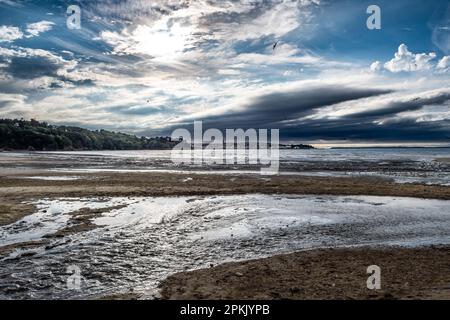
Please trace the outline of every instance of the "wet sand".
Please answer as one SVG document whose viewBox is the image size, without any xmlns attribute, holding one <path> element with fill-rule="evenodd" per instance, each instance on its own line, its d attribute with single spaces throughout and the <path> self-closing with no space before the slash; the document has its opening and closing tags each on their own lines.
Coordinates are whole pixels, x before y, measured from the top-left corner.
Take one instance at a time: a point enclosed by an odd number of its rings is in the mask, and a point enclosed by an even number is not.
<svg viewBox="0 0 450 320">
<path fill-rule="evenodd" d="M 436 159 L 437 162 L 446 163 L 450 163 L 450 158 L 440 158 Z"/>
<path fill-rule="evenodd" d="M 366 177 L 358 178 L 342 178 L 291 176 L 281 176 L 265 177 L 258 175 L 241 175 L 187 174 L 153 173 L 124 173 L 64 174 L 65 178 L 72 176 L 77 180 L 67 180 L 55 181 L 32 179 L 33 174 L 12 174 L 0 175 L 0 197 L 1 201 L 0 224 L 9 224 L 34 211 L 28 201 L 46 198 L 77 197 L 128 196 L 181 196 L 204 195 L 234 195 L 254 193 L 271 194 L 335 195 L 363 195 L 412 197 L 433 199 L 450 200 L 450 187 L 413 184 L 400 184 L 384 179 Z M 58 177 L 62 174 L 46 172 L 45 177 Z"/>
<path fill-rule="evenodd" d="M 161 285 L 162 299 L 186 299 L 190 300 L 213 299 L 241 299 L 245 300 L 260 299 L 266 300 L 279 299 L 301 300 L 320 299 L 437 299 L 450 300 L 450 247 L 428 247 L 415 249 L 393 248 L 323 249 L 276 256 L 265 259 L 235 263 L 228 263 L 213 268 L 175 274 L 169 277 Z M 381 290 L 368 290 L 366 284 L 368 276 L 367 268 L 372 265 L 378 265 L 381 269 Z"/>
</svg>

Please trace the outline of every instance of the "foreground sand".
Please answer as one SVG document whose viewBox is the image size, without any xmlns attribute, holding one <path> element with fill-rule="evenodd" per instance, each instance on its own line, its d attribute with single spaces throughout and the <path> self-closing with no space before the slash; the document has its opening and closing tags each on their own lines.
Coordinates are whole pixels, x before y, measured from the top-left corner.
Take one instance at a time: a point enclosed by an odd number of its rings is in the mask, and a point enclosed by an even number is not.
<svg viewBox="0 0 450 320">
<path fill-rule="evenodd" d="M 441 299 L 450 300 L 450 247 L 439 248 L 422 248 L 416 249 L 392 248 L 326 249 L 301 252 L 251 261 L 225 264 L 217 267 L 172 275 L 161 284 L 162 299 L 315 299 Z M 371 265 L 378 265 L 381 269 L 382 289 L 378 291 L 368 290 L 366 284 L 368 276 L 366 268 Z"/>
<path fill-rule="evenodd" d="M 163 282 L 161 288 L 162 297 L 166 299 L 377 299 L 381 298 L 396 299 L 427 298 L 450 299 L 450 247 L 436 248 L 408 249 L 333 249 L 294 253 L 260 260 L 227 264 L 209 269 L 173 275 Z M 398 184 L 388 180 L 373 178 L 340 178 L 289 176 L 264 177 L 257 175 L 231 175 L 156 173 L 115 173 L 75 174 L 40 172 L 26 173 L 4 171 L 0 173 L 0 224 L 8 224 L 36 211 L 31 201 L 46 198 L 79 197 L 144 196 L 218 195 L 259 193 L 270 194 L 359 195 L 395 196 L 450 200 L 450 187 L 413 184 Z M 382 267 L 383 289 L 378 292 L 366 290 L 366 267 L 373 264 Z M 80 223 L 74 230 L 66 230 L 59 236 L 91 229 L 90 218 L 102 214 L 101 210 L 87 209 L 75 216 Z M 52 181 L 29 179 L 32 175 L 48 176 L 76 176 L 77 180 L 63 181 Z M 25 246 L 42 245 L 34 243 L 25 243 L 0 250 L 6 252 Z M 124 296 L 126 300 L 135 296 Z"/>
</svg>

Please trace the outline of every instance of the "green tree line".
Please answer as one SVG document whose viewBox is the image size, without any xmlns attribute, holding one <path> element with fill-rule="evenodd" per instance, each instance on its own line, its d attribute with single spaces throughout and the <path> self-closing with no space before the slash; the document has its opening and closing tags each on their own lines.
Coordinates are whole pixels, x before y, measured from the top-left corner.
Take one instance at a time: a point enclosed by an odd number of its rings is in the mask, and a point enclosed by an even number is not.
<svg viewBox="0 0 450 320">
<path fill-rule="evenodd" d="M 34 120 L 12 119 L 0 119 L 0 149 L 7 150 L 33 150 L 40 151 L 83 150 L 161 150 L 173 148 L 178 142 L 173 141 L 168 137 L 157 137 L 153 138 L 139 137 L 133 135 L 102 130 L 97 130 L 93 131 L 77 127 L 69 126 L 56 126 Z"/>
</svg>

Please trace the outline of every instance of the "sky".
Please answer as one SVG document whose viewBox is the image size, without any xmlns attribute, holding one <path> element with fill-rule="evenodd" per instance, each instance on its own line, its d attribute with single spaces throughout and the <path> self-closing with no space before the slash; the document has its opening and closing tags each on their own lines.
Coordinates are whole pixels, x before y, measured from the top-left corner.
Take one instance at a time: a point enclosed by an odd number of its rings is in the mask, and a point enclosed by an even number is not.
<svg viewBox="0 0 450 320">
<path fill-rule="evenodd" d="M 195 120 L 202 120 L 204 128 L 233 129 L 279 129 L 281 141 L 326 144 L 450 144 L 450 0 L 421 1 L 417 0 L 378 1 L 350 0 L 94 0 L 85 1 L 27 0 L 0 0 L 0 118 L 32 118 L 58 125 L 73 125 L 91 129 L 105 129 L 146 136 L 169 135 L 177 128 L 190 128 Z M 67 27 L 67 7 L 77 4 L 81 10 L 81 29 Z M 370 5 L 377 5 L 381 11 L 381 29 L 368 29 L 366 21 L 372 15 L 366 11 Z"/>
</svg>

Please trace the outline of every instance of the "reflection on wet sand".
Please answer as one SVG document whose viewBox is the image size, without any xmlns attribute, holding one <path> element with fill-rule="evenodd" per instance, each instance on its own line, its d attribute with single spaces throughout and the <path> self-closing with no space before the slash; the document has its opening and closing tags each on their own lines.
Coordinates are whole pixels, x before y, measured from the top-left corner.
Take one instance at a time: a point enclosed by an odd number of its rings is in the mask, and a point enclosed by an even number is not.
<svg viewBox="0 0 450 320">
<path fill-rule="evenodd" d="M 0 227 L 0 241 L 12 249 L 2 257 L 2 272 L 1 293 L 4 298 L 82 298 L 116 294 L 131 290 L 143 297 L 150 298 L 157 294 L 157 284 L 167 276 L 176 272 L 210 266 L 229 261 L 237 261 L 269 256 L 278 253 L 325 247 L 340 247 L 370 245 L 391 245 L 414 246 L 437 244 L 450 244 L 450 203 L 440 200 L 423 200 L 408 198 L 349 196 L 297 196 L 244 195 L 236 196 L 176 197 L 136 198 L 130 197 L 41 200 L 36 203 L 38 212 L 10 225 Z M 84 288 L 80 291 L 70 291 L 65 286 L 65 269 L 71 265 L 79 266 L 87 279 L 98 281 L 101 285 Z M 76 230 L 79 232 L 60 232 L 85 221 L 76 218 L 85 207 L 92 211 L 88 217 L 90 228 Z M 20 246 L 35 241 L 36 246 Z"/>
</svg>

